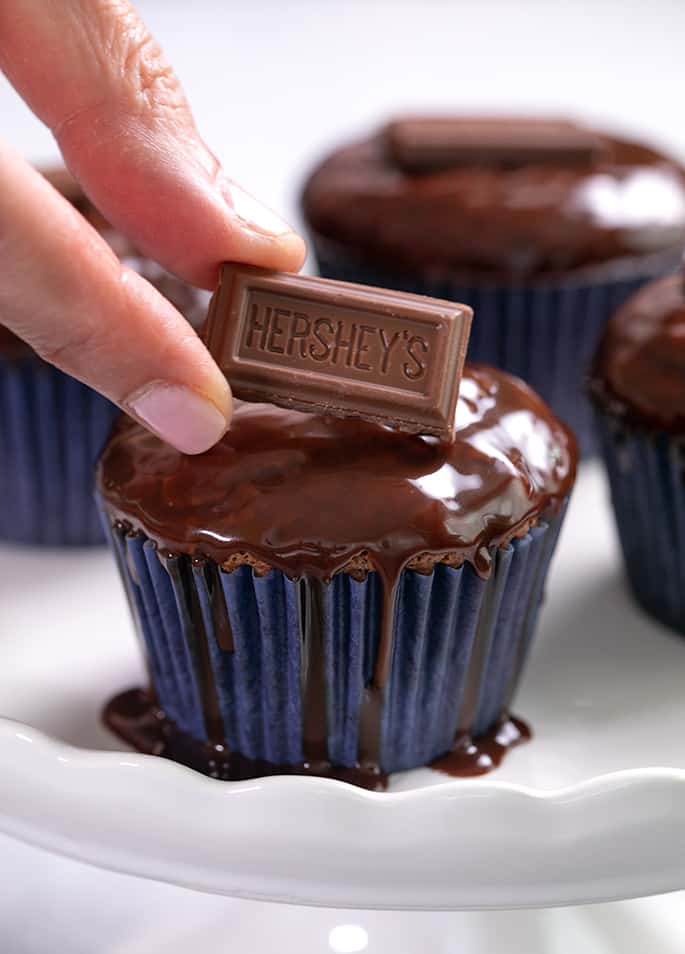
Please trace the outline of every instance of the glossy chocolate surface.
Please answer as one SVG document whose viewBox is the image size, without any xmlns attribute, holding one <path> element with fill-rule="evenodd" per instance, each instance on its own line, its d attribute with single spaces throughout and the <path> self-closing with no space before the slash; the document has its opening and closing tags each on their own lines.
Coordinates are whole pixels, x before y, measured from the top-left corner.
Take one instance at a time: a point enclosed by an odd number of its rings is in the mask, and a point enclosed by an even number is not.
<svg viewBox="0 0 685 954">
<path fill-rule="evenodd" d="M 167 271 L 154 261 L 141 255 L 127 237 L 113 228 L 89 200 L 76 181 L 64 167 L 57 166 L 40 170 L 42 175 L 59 191 L 102 236 L 122 262 L 145 278 L 181 312 L 194 328 L 199 328 L 206 316 L 206 310 L 209 297 L 207 293 L 188 284 Z M 29 346 L 0 323 L 0 357 L 14 360 L 32 355 L 33 351 Z"/>
<path fill-rule="evenodd" d="M 452 437 L 455 410 L 472 316 L 471 308 L 452 302 L 366 286 L 265 270 L 237 264 L 223 264 L 219 284 L 211 303 L 203 340 L 230 383 L 234 395 L 249 401 L 268 402 L 291 409 L 340 417 L 356 417 L 411 433 L 431 434 L 450 441 Z"/>
<path fill-rule="evenodd" d="M 98 468 L 98 485 L 112 516 L 144 532 L 166 550 L 207 557 L 222 566 L 244 553 L 293 577 L 310 576 L 326 579 L 359 557 L 388 578 L 413 559 L 427 553 L 459 563 L 468 559 L 483 576 L 490 572 L 490 549 L 527 530 L 532 520 L 566 498 L 575 477 L 575 439 L 525 383 L 488 367 L 466 366 L 456 416 L 455 442 L 449 445 L 432 438 L 404 434 L 361 421 L 320 417 L 264 405 L 238 404 L 230 429 L 217 446 L 201 456 L 184 456 L 131 421 L 123 420 L 105 449 Z"/>
<path fill-rule="evenodd" d="M 596 132 L 602 147 L 584 160 L 524 161 L 512 154 L 511 161 L 481 161 L 417 173 L 406 172 L 394 159 L 382 131 L 371 138 L 336 151 L 315 170 L 306 185 L 302 199 L 306 220 L 318 236 L 340 244 L 345 252 L 390 267 L 472 275 L 503 279 L 555 274 L 639 255 L 668 251 L 685 242 L 685 171 L 676 161 L 646 146 Z"/>
<path fill-rule="evenodd" d="M 631 297 L 612 317 L 602 338 L 591 376 L 590 390 L 596 401 L 609 411 L 636 424 L 680 434 L 685 434 L 685 279 L 682 274 L 676 274 L 648 284 Z"/>
</svg>

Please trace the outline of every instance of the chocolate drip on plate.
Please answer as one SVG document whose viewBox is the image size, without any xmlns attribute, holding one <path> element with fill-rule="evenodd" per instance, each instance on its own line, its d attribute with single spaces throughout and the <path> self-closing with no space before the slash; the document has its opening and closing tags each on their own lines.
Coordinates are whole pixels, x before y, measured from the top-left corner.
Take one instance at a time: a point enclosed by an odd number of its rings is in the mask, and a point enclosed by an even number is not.
<svg viewBox="0 0 685 954">
<path fill-rule="evenodd" d="M 104 723 L 126 743 L 141 753 L 167 757 L 211 777 L 227 781 L 235 781 L 282 774 L 327 776 L 372 790 L 387 789 L 388 776 L 378 770 L 361 766 L 349 768 L 309 764 L 280 766 L 261 760 L 251 760 L 237 753 L 227 752 L 225 746 L 203 743 L 180 731 L 164 714 L 151 693 L 133 689 L 118 695 L 106 707 L 103 714 Z M 509 750 L 528 740 L 532 736 L 527 726 L 517 718 L 505 717 L 489 732 L 475 740 L 465 737 L 451 753 L 433 763 L 432 768 L 454 777 L 470 777 L 484 774 L 498 766 Z"/>
<path fill-rule="evenodd" d="M 508 751 L 530 740 L 532 733 L 528 726 L 520 719 L 505 714 L 488 733 L 473 740 L 468 733 L 463 733 L 458 736 L 451 752 L 433 762 L 431 768 L 454 777 L 470 777 L 484 774 L 499 766 Z"/>
<path fill-rule="evenodd" d="M 297 765 L 278 765 L 264 760 L 250 759 L 238 753 L 227 751 L 224 745 L 200 742 L 180 730 L 164 714 L 149 691 L 133 689 L 116 696 L 106 707 L 103 714 L 104 723 L 123 741 L 141 753 L 162 756 L 185 765 L 211 777 L 227 781 L 237 781 L 281 774 L 327 776 L 371 790 L 384 790 L 387 786 L 387 776 L 377 770 L 365 770 L 361 768 L 332 766 L 327 763 L 304 763 Z"/>
</svg>

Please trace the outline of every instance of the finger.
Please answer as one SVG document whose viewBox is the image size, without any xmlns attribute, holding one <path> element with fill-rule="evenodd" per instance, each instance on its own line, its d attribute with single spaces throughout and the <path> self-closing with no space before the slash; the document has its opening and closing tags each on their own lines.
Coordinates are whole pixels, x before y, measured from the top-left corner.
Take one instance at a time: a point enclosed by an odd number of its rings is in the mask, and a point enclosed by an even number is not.
<svg viewBox="0 0 685 954">
<path fill-rule="evenodd" d="M 276 269 L 298 270 L 306 254 L 303 241 L 287 224 L 230 180 L 199 136 L 180 85 L 159 47 L 126 0 L 1 0 L 0 5 L 0 66 L 29 105 L 51 128 L 69 166 L 95 204 L 114 225 L 129 235 L 143 251 L 191 282 L 210 288 L 215 285 L 221 261 L 239 261 Z"/>
<path fill-rule="evenodd" d="M 229 387 L 195 332 L 171 304 L 140 276 L 122 265 L 104 240 L 50 184 L 8 148 L 0 144 L 0 316 L 4 324 L 30 344 L 39 355 L 103 393 L 186 454 L 203 452 L 217 442 L 227 428 L 232 408 Z"/>
</svg>

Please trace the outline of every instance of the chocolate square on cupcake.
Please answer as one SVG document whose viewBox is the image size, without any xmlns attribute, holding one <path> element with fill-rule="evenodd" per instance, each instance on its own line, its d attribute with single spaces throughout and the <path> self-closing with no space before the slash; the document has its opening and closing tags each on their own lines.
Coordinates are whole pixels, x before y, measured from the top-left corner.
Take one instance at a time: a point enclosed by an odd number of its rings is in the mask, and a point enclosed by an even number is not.
<svg viewBox="0 0 685 954">
<path fill-rule="evenodd" d="M 313 171 L 303 191 L 302 206 L 322 276 L 385 286 L 466 302 L 475 310 L 469 356 L 525 378 L 577 434 L 584 454 L 593 450 L 592 418 L 583 390 L 583 378 L 603 326 L 612 311 L 643 282 L 673 270 L 685 240 L 685 172 L 679 162 L 650 147 L 562 119 L 460 116 L 401 117 L 365 140 L 336 150 Z"/>
</svg>

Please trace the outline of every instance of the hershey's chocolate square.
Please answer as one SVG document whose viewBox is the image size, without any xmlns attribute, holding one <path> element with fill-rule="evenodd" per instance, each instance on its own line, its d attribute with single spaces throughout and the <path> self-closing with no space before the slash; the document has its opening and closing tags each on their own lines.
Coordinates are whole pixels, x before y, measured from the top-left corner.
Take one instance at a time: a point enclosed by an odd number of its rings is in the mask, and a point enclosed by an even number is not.
<svg viewBox="0 0 685 954">
<path fill-rule="evenodd" d="M 410 432 L 433 434 L 449 441 L 453 430 L 456 404 L 472 316 L 468 306 L 416 295 L 322 279 L 260 270 L 249 266 L 228 264 L 223 266 L 220 283 L 211 303 L 204 337 L 209 349 L 230 383 L 235 394 L 245 400 L 264 401 L 314 413 L 359 417 Z"/>
</svg>

